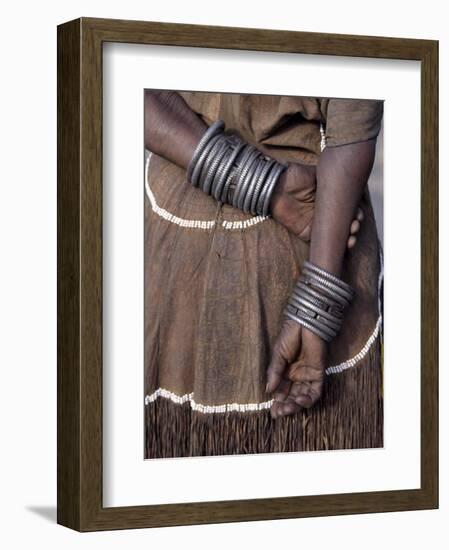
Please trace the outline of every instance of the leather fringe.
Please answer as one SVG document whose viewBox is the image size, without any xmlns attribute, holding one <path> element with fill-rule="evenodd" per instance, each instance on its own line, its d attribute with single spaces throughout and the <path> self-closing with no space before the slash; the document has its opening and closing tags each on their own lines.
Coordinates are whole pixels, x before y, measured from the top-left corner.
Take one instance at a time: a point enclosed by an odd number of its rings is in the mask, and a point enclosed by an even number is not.
<svg viewBox="0 0 449 550">
<path fill-rule="evenodd" d="M 311 410 L 303 410 L 294 415 L 272 420 L 269 410 L 250 412 L 204 413 L 192 410 L 189 402 L 179 405 L 166 398 L 159 398 L 145 406 L 145 458 L 163 458 L 282 452 L 313 451 L 344 449 L 377 448 L 383 446 L 383 397 L 382 392 L 381 346 L 379 338 L 358 365 L 339 374 L 326 377 L 323 399 Z"/>
</svg>

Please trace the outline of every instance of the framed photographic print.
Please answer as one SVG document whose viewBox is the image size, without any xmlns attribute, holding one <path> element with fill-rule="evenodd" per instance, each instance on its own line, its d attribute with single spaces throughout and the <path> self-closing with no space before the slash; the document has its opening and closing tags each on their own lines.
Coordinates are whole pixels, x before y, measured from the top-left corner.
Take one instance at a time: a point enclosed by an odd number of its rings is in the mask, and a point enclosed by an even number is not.
<svg viewBox="0 0 449 550">
<path fill-rule="evenodd" d="M 438 361 L 437 353 L 438 147 L 438 43 L 434 41 L 83 18 L 58 26 L 58 524 L 84 531 L 437 508 L 438 504 Z"/>
</svg>

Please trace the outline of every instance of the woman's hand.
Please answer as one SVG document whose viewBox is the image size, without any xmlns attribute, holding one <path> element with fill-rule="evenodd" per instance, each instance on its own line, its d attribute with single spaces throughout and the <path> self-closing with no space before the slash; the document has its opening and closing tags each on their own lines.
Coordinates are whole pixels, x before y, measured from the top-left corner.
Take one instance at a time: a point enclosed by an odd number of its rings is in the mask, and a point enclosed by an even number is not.
<svg viewBox="0 0 449 550">
<path fill-rule="evenodd" d="M 271 213 L 272 217 L 304 241 L 308 241 L 310 238 L 316 188 L 316 171 L 315 167 L 293 163 L 288 166 L 279 179 L 272 196 L 271 203 Z"/>
<path fill-rule="evenodd" d="M 317 172 L 316 210 L 313 214 L 313 232 L 309 260 L 339 277 L 342 268 L 345 250 L 354 238 L 353 229 L 358 226 L 360 221 L 357 206 L 367 184 L 374 160 L 376 143 L 376 138 L 337 147 L 326 147 L 320 157 Z M 268 371 L 267 392 L 274 392 L 274 401 L 271 412 L 273 417 L 295 413 L 302 407 L 309 408 L 321 397 L 327 353 L 327 346 L 320 338 L 291 320 L 286 320 L 274 347 L 273 356 Z M 278 189 L 277 204 L 273 203 L 272 215 L 292 230 L 291 219 L 287 214 L 292 205 L 291 197 L 295 200 L 295 193 L 290 186 L 288 174 L 286 172 L 284 185 Z M 302 190 L 306 184 L 304 182 L 296 182 Z"/>
<path fill-rule="evenodd" d="M 302 408 L 308 408 L 315 404 L 321 397 L 327 357 L 327 344 L 319 337 L 292 320 L 286 319 L 275 344 L 271 361 L 268 370 L 266 391 L 274 394 L 274 401 L 271 409 L 271 413 L 273 418 L 298 412 Z"/>
<path fill-rule="evenodd" d="M 273 193 L 271 201 L 271 214 L 273 218 L 293 233 L 306 242 L 310 241 L 315 202 L 316 186 L 316 167 L 308 166 L 295 163 L 291 163 L 281 176 Z M 363 211 L 359 208 L 350 227 L 350 233 L 347 243 L 347 248 L 352 248 L 356 243 L 356 237 L 363 219 Z"/>
</svg>

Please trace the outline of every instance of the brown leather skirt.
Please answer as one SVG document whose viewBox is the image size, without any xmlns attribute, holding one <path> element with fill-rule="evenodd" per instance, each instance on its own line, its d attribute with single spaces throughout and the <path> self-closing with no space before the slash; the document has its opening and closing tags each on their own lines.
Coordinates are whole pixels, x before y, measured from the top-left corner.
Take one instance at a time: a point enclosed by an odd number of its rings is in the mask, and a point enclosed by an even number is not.
<svg viewBox="0 0 449 550">
<path fill-rule="evenodd" d="M 331 345 L 323 396 L 317 405 L 294 415 L 273 420 L 270 415 L 271 396 L 265 393 L 266 375 L 272 348 L 281 326 L 283 309 L 308 254 L 308 246 L 270 218 L 253 217 L 216 202 L 186 182 L 184 171 L 153 154 L 147 167 L 145 186 L 145 458 L 378 447 L 383 446 L 383 433 L 380 286 L 381 272 L 380 252 L 374 218 L 368 192 L 362 202 L 365 218 L 355 249 L 347 253 L 343 277 L 356 289 L 356 298 L 347 312 L 342 332 Z"/>
</svg>

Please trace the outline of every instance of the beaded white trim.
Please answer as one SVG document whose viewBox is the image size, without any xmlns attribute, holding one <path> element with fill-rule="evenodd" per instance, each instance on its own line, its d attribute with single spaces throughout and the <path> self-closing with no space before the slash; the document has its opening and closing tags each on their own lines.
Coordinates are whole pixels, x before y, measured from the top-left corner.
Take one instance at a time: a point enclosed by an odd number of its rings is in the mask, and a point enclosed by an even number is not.
<svg viewBox="0 0 449 550">
<path fill-rule="evenodd" d="M 241 404 L 235 403 L 231 403 L 220 405 L 205 405 L 195 402 L 193 393 L 185 394 L 181 396 L 163 388 L 158 388 L 151 394 L 145 396 L 145 406 L 161 397 L 169 399 L 173 402 L 179 404 L 190 402 L 191 409 L 204 413 L 223 413 L 233 411 L 244 412 L 264 410 L 270 408 L 274 399 L 263 402 Z M 363 359 L 367 354 L 379 335 L 382 325 L 380 289 L 382 284 L 384 271 L 382 250 L 379 248 L 380 260 L 380 266 L 378 282 L 378 311 L 379 315 L 375 327 L 373 331 L 360 351 L 353 357 L 339 364 L 328 367 L 325 371 L 326 375 L 338 374 L 348 369 L 353 367 Z M 146 162 L 146 175 L 145 182 L 146 192 L 152 206 L 153 210 L 163 218 L 178 224 L 188 223 L 213 224 L 209 226 L 187 225 L 187 227 L 198 227 L 202 229 L 210 229 L 215 226 L 215 221 L 199 222 L 201 221 L 187 220 L 176 217 L 158 206 L 148 184 L 147 173 L 151 152 Z M 223 221 L 223 224 L 233 224 L 230 228 L 224 225 L 225 229 L 244 228 L 242 227 L 235 227 L 234 224 L 242 224 L 250 222 L 254 225 L 256 218 L 253 218 L 244 222 L 229 222 Z M 325 148 L 325 138 L 324 131 L 321 126 L 322 136 L 322 148 Z M 166 216 L 172 217 L 167 219 Z"/>
<path fill-rule="evenodd" d="M 155 401 L 159 396 L 168 399 L 175 403 L 180 404 L 190 402 L 191 409 L 203 413 L 222 413 L 234 411 L 243 412 L 257 411 L 270 408 L 274 400 L 271 400 L 259 403 L 247 403 L 243 404 L 235 403 L 229 403 L 221 405 L 205 405 L 198 403 L 196 403 L 193 397 L 194 393 L 185 394 L 180 396 L 163 388 L 158 388 L 155 392 L 145 397 L 145 405 Z"/>
<path fill-rule="evenodd" d="M 379 243 L 379 249 L 380 267 L 380 271 L 378 281 L 378 308 L 379 318 L 381 322 L 380 325 L 380 329 L 382 329 L 382 308 L 381 289 L 383 281 L 384 274 L 383 253 L 382 247 L 380 241 Z M 381 335 L 381 340 L 383 337 L 381 333 Z"/>
<path fill-rule="evenodd" d="M 150 160 L 152 154 L 149 153 L 146 163 L 145 176 L 145 190 L 153 211 L 162 218 L 167 221 L 182 227 L 206 230 L 212 230 L 216 225 L 216 220 L 192 220 L 179 217 L 162 208 L 158 205 L 155 197 L 149 185 L 148 176 L 148 171 Z M 258 215 L 246 220 L 232 221 L 222 220 L 221 225 L 225 230 L 240 230 L 248 228 L 266 220 L 270 216 L 262 216 Z"/>
<path fill-rule="evenodd" d="M 246 404 L 231 403 L 220 405 L 205 405 L 195 402 L 193 393 L 179 395 L 163 388 L 159 388 L 145 397 L 145 405 L 155 401 L 157 398 L 162 397 L 168 399 L 177 404 L 183 404 L 189 401 L 192 410 L 204 413 L 222 413 L 234 411 L 243 412 L 258 411 L 270 408 L 273 402 L 273 399 L 264 402 L 256 403 L 244 403 Z M 379 317 L 374 330 L 361 350 L 352 358 L 338 365 L 328 367 L 325 371 L 327 375 L 338 374 L 354 366 L 365 357 L 378 336 L 381 323 L 381 317 Z"/>
<path fill-rule="evenodd" d="M 354 366 L 366 356 L 370 348 L 373 344 L 378 336 L 382 320 L 381 316 L 379 316 L 374 329 L 372 333 L 361 350 L 355 356 L 350 359 L 343 362 L 338 365 L 328 367 L 325 372 L 329 375 L 343 372 L 345 370 Z"/>
<path fill-rule="evenodd" d="M 339 373 L 355 365 L 366 356 L 371 346 L 378 336 L 382 326 L 381 301 L 381 294 L 380 292 L 384 274 L 383 257 L 382 250 L 379 243 L 379 255 L 380 265 L 378 281 L 378 317 L 375 328 L 363 347 L 355 356 L 337 365 L 328 367 L 325 372 L 328 374 L 332 374 Z"/>
<path fill-rule="evenodd" d="M 321 152 L 325 149 L 326 145 L 326 137 L 323 125 L 321 122 L 320 127 L 320 133 L 321 137 L 320 146 Z"/>
<path fill-rule="evenodd" d="M 145 406 L 154 401 L 159 397 L 170 399 L 173 403 L 182 404 L 188 402 L 193 410 L 205 413 L 222 413 L 232 411 L 237 411 L 242 412 L 263 410 L 271 407 L 273 400 L 257 403 L 252 403 L 240 404 L 234 403 L 219 405 L 205 405 L 195 402 L 193 393 L 185 394 L 180 396 L 163 388 L 159 388 L 151 394 L 145 397 Z M 382 325 L 382 316 L 380 310 L 380 296 L 379 299 L 379 316 L 373 331 L 360 351 L 353 357 L 339 364 L 328 367 L 325 371 L 326 375 L 338 374 L 348 369 L 353 367 L 365 357 L 374 343 L 378 336 Z M 383 277 L 383 259 L 381 254 L 381 264 L 379 276 L 378 287 L 379 293 Z"/>
</svg>

